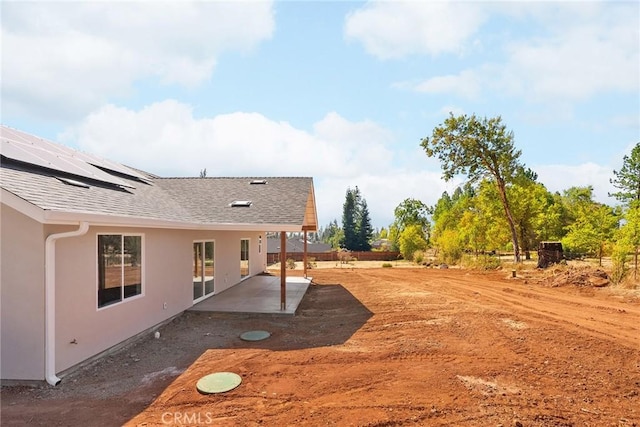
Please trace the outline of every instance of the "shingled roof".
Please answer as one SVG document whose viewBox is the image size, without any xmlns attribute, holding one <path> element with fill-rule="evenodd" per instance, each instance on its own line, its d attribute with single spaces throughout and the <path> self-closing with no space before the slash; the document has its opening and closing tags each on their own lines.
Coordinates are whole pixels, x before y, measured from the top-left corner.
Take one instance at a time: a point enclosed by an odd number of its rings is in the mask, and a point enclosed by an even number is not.
<svg viewBox="0 0 640 427">
<path fill-rule="evenodd" d="M 3 196 L 13 195 L 15 200 L 28 202 L 42 211 L 42 218 L 35 218 L 42 222 L 61 223 L 74 220 L 87 220 L 107 224 L 123 224 L 186 228 L 229 229 L 259 229 L 263 231 L 283 231 L 314 230 L 318 227 L 312 177 L 250 177 L 216 178 L 162 178 L 149 174 L 144 174 L 144 179 L 139 178 L 140 171 L 136 170 L 136 177 L 106 170 L 125 185 L 119 185 L 90 179 L 9 158 L 3 154 L 0 170 L 0 185 L 3 190 Z M 0 130 L 0 137 L 4 139 L 12 137 L 6 130 L 16 131 L 2 126 Z M 234 201 L 251 202 L 246 206 L 232 207 Z"/>
</svg>

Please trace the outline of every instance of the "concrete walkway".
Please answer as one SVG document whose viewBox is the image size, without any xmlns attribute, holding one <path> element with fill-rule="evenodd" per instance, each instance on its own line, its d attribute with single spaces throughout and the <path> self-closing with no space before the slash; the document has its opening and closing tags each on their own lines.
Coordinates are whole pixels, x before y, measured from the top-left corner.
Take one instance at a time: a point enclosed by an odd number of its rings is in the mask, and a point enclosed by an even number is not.
<svg viewBox="0 0 640 427">
<path fill-rule="evenodd" d="M 301 301 L 311 282 L 312 278 L 292 277 L 286 277 L 286 309 L 281 311 L 280 277 L 268 275 L 258 275 L 247 279 L 236 285 L 218 294 L 212 296 L 192 306 L 189 310 L 198 311 L 221 312 L 256 313 L 285 314 L 294 315 Z"/>
</svg>

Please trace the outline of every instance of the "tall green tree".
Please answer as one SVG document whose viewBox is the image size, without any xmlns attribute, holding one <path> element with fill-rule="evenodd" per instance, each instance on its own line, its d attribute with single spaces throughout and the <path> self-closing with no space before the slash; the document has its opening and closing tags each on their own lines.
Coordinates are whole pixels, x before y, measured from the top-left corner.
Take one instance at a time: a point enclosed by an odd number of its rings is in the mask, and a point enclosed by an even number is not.
<svg viewBox="0 0 640 427">
<path fill-rule="evenodd" d="M 398 239 L 407 226 L 414 225 L 419 226 L 422 231 L 423 236 L 423 240 L 427 241 L 429 240 L 431 225 L 429 219 L 430 208 L 418 199 L 407 198 L 394 209 L 394 222 L 392 226 L 396 231 L 394 236 Z M 398 240 L 394 244 L 398 245 Z"/>
<path fill-rule="evenodd" d="M 342 230 L 338 224 L 337 220 L 335 219 L 324 228 L 321 228 L 320 233 L 320 241 L 331 245 L 333 249 L 339 249 L 341 241 L 343 235 Z"/>
<path fill-rule="evenodd" d="M 616 244 L 618 251 L 622 256 L 622 268 L 624 271 L 624 261 L 629 253 L 633 253 L 634 263 L 634 279 L 637 280 L 638 262 L 638 251 L 640 248 L 640 203 L 634 202 L 624 214 L 625 223 L 619 230 L 616 239 Z"/>
<path fill-rule="evenodd" d="M 620 191 L 610 194 L 619 201 L 628 206 L 633 201 L 640 201 L 640 143 L 637 143 L 631 152 L 630 156 L 625 155 L 623 158 L 623 165 L 620 171 L 613 171 L 615 177 L 610 182 Z"/>
<path fill-rule="evenodd" d="M 457 187 L 452 196 L 445 191 L 434 207 L 429 210 L 433 212 L 432 219 L 434 223 L 430 239 L 442 259 L 448 262 L 454 263 L 458 261 L 461 256 L 466 244 L 471 236 L 460 232 L 460 226 L 467 212 L 474 209 L 475 188 L 468 184 L 463 187 Z"/>
<path fill-rule="evenodd" d="M 410 224 L 403 229 L 399 236 L 399 249 L 404 259 L 409 260 L 413 260 L 414 254 L 417 250 L 426 250 L 427 244 L 422 227 L 418 224 Z"/>
<path fill-rule="evenodd" d="M 396 207 L 394 211 L 395 221 L 398 226 L 402 229 L 407 226 L 413 224 L 419 225 L 426 230 L 429 226 L 429 219 L 428 217 L 430 210 L 428 206 L 419 200 L 410 198 L 407 198 Z"/>
<path fill-rule="evenodd" d="M 458 233 L 461 243 L 474 252 L 477 256 L 480 252 L 488 249 L 488 241 L 487 236 L 488 223 L 483 216 L 482 212 L 475 208 L 472 208 L 464 212 L 460 220 Z"/>
<path fill-rule="evenodd" d="M 432 218 L 433 222 L 437 223 L 442 215 L 443 215 L 451 209 L 453 202 L 450 195 L 445 190 L 438 200 L 435 206 L 431 207 L 430 209 L 432 213 Z"/>
<path fill-rule="evenodd" d="M 357 250 L 362 251 L 371 251 L 371 240 L 373 236 L 373 229 L 366 200 L 362 197 L 361 199 L 358 211 L 357 234 Z"/>
<path fill-rule="evenodd" d="M 526 260 L 530 260 L 530 251 L 535 248 L 540 240 L 538 231 L 535 227 L 538 222 L 538 217 L 544 213 L 546 206 L 548 192 L 544 186 L 537 182 L 537 174 L 530 169 L 521 168 L 516 175 L 513 184 L 509 186 L 507 190 L 514 218 L 518 232 L 520 246 L 525 255 Z"/>
<path fill-rule="evenodd" d="M 612 241 L 614 234 L 618 227 L 620 218 L 619 212 L 608 206 L 592 201 L 592 187 L 573 187 L 565 192 L 569 197 L 573 207 L 572 214 L 575 218 L 567 228 L 568 231 L 563 240 L 563 245 L 576 252 L 591 254 L 597 256 L 601 266 L 606 245 Z"/>
<path fill-rule="evenodd" d="M 343 206 L 342 231 L 344 236 L 340 246 L 349 250 L 362 251 L 367 251 L 371 249 L 371 241 L 373 234 L 373 229 L 368 208 L 366 201 L 362 196 L 358 187 L 356 185 L 355 189 L 348 188 L 346 192 L 345 199 Z"/>
<path fill-rule="evenodd" d="M 421 145 L 429 157 L 436 157 L 440 160 L 443 173 L 443 178 L 447 181 L 460 174 L 466 175 L 471 182 L 475 182 L 485 177 L 490 177 L 495 183 L 509 227 L 514 250 L 514 258 L 516 262 L 520 262 L 520 254 L 518 234 L 508 198 L 506 187 L 521 166 L 519 162 L 521 151 L 515 148 L 513 132 L 507 130 L 500 117 L 490 118 L 478 118 L 474 115 L 469 116 L 465 115 L 455 116 L 451 114 L 443 124 L 434 129 L 431 137 L 422 138 Z"/>
<path fill-rule="evenodd" d="M 487 249 L 508 250 L 512 250 L 512 241 L 507 220 L 506 220 L 503 207 L 499 197 L 497 188 L 492 180 L 485 179 L 480 182 L 477 190 L 477 194 L 471 202 L 473 205 L 480 222 L 484 223 L 485 227 Z"/>
<path fill-rule="evenodd" d="M 357 245 L 357 232 L 356 228 L 357 224 L 357 205 L 356 192 L 350 188 L 347 189 L 343 206 L 342 226 L 343 234 L 343 241 L 341 242 L 341 246 L 349 250 L 354 250 Z"/>
<path fill-rule="evenodd" d="M 339 250 L 344 241 L 344 233 L 342 229 L 338 228 L 335 233 L 326 243 L 330 244 L 333 250 Z"/>
<path fill-rule="evenodd" d="M 539 239 L 539 241 L 554 241 L 561 240 L 566 233 L 565 227 L 567 226 L 567 211 L 563 202 L 562 197 L 558 192 L 552 194 L 547 191 L 544 202 L 544 208 L 536 218 L 534 222 L 534 226 Z"/>
</svg>

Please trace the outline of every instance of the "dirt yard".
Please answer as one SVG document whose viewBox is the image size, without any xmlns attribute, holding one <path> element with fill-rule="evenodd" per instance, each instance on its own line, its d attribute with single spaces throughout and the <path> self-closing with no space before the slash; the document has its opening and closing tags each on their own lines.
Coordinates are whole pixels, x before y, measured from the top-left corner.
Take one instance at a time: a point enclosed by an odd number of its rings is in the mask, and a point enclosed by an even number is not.
<svg viewBox="0 0 640 427">
<path fill-rule="evenodd" d="M 314 281 L 295 316 L 246 315 L 187 313 L 162 328 L 160 340 L 152 336 L 65 377 L 59 387 L 3 387 L 1 395 L 1 425 L 92 426 L 124 425 L 140 426 L 175 425 L 250 426 L 336 425 L 341 426 L 640 426 L 640 301 L 639 294 L 608 287 L 560 284 L 547 276 L 510 278 L 510 271 L 483 273 L 452 269 L 311 269 Z M 242 385 L 222 395 L 201 395 L 194 385 L 204 374 L 229 370 L 242 376 Z M 248 343 L 237 338 L 243 331 L 263 329 L 273 333 L 266 341 Z"/>
</svg>

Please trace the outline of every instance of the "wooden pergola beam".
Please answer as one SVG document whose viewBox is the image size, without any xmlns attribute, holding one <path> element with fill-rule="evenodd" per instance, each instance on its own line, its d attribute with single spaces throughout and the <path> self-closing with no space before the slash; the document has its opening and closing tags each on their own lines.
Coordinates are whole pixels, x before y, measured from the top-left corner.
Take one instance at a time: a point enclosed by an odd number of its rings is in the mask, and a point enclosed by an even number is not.
<svg viewBox="0 0 640 427">
<path fill-rule="evenodd" d="M 304 230 L 303 236 L 304 240 L 303 259 L 303 272 L 304 278 L 307 278 L 307 230 Z"/>
</svg>

